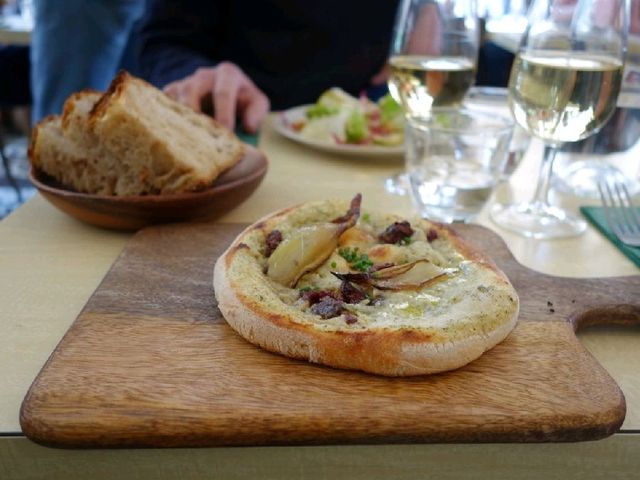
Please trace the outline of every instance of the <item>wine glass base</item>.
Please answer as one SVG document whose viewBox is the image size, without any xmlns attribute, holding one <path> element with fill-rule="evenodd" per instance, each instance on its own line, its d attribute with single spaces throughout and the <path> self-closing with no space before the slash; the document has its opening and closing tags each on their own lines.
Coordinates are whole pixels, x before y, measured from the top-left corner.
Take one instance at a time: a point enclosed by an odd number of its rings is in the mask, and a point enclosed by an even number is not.
<svg viewBox="0 0 640 480">
<path fill-rule="evenodd" d="M 553 182 L 553 186 L 557 191 L 562 193 L 576 196 L 581 198 L 596 199 L 600 198 L 598 187 L 598 183 L 603 182 L 610 184 L 616 182 L 626 183 L 629 190 L 632 196 L 639 187 L 637 182 L 633 182 L 625 178 L 624 174 L 616 167 L 601 161 L 593 160 L 582 160 L 584 161 L 573 162 L 566 168 L 558 172 Z"/>
<path fill-rule="evenodd" d="M 408 175 L 404 171 L 399 173 L 385 179 L 384 184 L 385 190 L 389 193 L 402 196 L 408 194 L 410 188 Z"/>
<path fill-rule="evenodd" d="M 581 235 L 586 229 L 587 223 L 579 217 L 556 207 L 533 203 L 535 204 L 517 204 L 509 205 L 495 204 L 490 213 L 492 221 L 501 227 L 519 234 L 525 237 L 539 239 L 563 238 Z"/>
</svg>

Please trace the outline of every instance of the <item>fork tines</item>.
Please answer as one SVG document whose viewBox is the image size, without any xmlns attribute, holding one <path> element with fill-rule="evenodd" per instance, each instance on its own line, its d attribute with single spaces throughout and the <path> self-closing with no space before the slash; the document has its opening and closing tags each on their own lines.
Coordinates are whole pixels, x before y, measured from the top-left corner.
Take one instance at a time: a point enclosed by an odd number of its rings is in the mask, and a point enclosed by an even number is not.
<svg viewBox="0 0 640 480">
<path fill-rule="evenodd" d="M 611 185 L 606 182 L 600 182 L 598 187 L 603 204 L 605 208 L 605 217 L 610 228 L 614 233 L 623 243 L 633 246 L 640 246 L 640 214 L 637 208 L 633 205 L 631 197 L 625 184 L 621 182 L 615 182 Z"/>
</svg>

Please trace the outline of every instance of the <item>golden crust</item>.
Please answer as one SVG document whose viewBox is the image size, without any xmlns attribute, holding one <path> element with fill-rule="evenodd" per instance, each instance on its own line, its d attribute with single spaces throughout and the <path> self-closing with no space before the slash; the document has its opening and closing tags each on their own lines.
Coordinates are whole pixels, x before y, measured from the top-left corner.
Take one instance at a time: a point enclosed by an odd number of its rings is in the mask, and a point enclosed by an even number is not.
<svg viewBox="0 0 640 480">
<path fill-rule="evenodd" d="M 420 326 L 397 328 L 369 326 L 363 329 L 355 330 L 349 327 L 328 329 L 323 327 L 321 318 L 315 323 L 302 312 L 270 295 L 269 283 L 262 272 L 256 238 L 263 236 L 305 206 L 297 206 L 278 212 L 257 222 L 243 231 L 217 262 L 214 271 L 214 289 L 220 310 L 231 327 L 247 340 L 267 350 L 291 357 L 340 368 L 357 370 L 389 376 L 406 376 L 439 372 L 458 368 L 477 358 L 484 352 L 504 339 L 515 326 L 518 312 L 517 294 L 506 277 L 490 258 L 467 243 L 446 226 L 423 221 L 418 221 L 434 229 L 467 259 L 479 265 L 496 288 L 513 297 L 513 302 L 505 306 L 504 313 L 488 327 L 473 328 L 451 337 L 445 329 L 424 328 Z"/>
<path fill-rule="evenodd" d="M 131 75 L 121 69 L 113 79 L 104 95 L 96 102 L 89 115 L 88 122 L 91 129 L 95 125 L 96 121 L 106 113 L 110 104 L 116 100 L 123 92 L 125 82 L 131 79 Z"/>
<path fill-rule="evenodd" d="M 54 115 L 48 115 L 40 120 L 32 129 L 28 147 L 27 152 L 28 157 L 30 160 L 31 165 L 37 168 L 42 168 L 42 162 L 40 156 L 40 129 L 46 124 L 54 121 L 57 117 Z"/>
<path fill-rule="evenodd" d="M 63 130 L 66 130 L 69 126 L 70 118 L 73 112 L 75 107 L 75 103 L 83 97 L 89 95 L 94 96 L 103 96 L 102 92 L 93 89 L 87 88 L 75 93 L 71 94 L 64 103 L 62 112 L 61 117 L 61 122 Z"/>
</svg>

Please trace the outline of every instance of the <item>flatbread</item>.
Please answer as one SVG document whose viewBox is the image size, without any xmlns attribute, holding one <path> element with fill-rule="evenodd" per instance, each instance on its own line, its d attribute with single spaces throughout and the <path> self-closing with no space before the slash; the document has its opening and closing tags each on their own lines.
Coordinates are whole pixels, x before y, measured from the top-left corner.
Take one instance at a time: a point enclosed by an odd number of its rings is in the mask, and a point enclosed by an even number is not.
<svg viewBox="0 0 640 480">
<path fill-rule="evenodd" d="M 353 227 L 343 222 L 355 205 L 345 200 L 328 200 L 300 205 L 268 216 L 245 229 L 218 260 L 214 270 L 214 289 L 219 308 L 229 325 L 248 341 L 272 352 L 337 368 L 358 370 L 388 376 L 405 376 L 435 373 L 458 368 L 474 360 L 504 339 L 516 325 L 519 308 L 517 293 L 505 275 L 490 258 L 465 242 L 448 227 L 422 219 L 410 220 L 411 235 L 401 236 L 394 244 L 384 232 L 392 225 L 405 219 L 364 209 Z M 312 235 L 330 230 L 336 225 L 345 225 L 336 245 L 329 245 L 330 255 L 306 273 L 287 277 L 278 266 L 290 256 L 296 261 L 303 259 L 301 236 L 307 250 L 326 251 L 313 244 Z M 274 250 L 268 247 L 276 230 L 282 239 Z M 381 278 L 407 268 L 413 272 Z M 329 313 L 318 305 L 322 300 L 329 308 Z M 366 295 L 351 295 L 352 287 Z M 338 302 L 339 315 L 331 312 Z"/>
</svg>

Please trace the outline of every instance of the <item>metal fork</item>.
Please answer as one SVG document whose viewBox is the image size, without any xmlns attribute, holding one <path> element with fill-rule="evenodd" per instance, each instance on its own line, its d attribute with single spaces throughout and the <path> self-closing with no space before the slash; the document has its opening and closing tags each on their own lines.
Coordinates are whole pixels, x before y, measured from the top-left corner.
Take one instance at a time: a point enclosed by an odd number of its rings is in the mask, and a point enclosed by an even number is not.
<svg viewBox="0 0 640 480">
<path fill-rule="evenodd" d="M 629 246 L 640 247 L 640 215 L 638 212 L 638 208 L 633 205 L 630 195 L 624 183 L 614 181 L 612 185 L 606 182 L 602 182 L 598 184 L 598 188 L 604 207 L 605 218 L 610 228 L 619 239 L 620 241 Z"/>
</svg>

